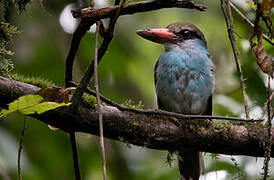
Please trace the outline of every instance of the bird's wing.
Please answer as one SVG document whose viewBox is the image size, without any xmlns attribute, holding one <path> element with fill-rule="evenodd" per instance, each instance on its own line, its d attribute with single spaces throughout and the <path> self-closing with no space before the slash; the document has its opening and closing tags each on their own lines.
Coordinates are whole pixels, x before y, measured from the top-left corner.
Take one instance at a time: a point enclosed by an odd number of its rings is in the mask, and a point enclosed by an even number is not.
<svg viewBox="0 0 274 180">
<path fill-rule="evenodd" d="M 158 80 L 156 74 L 156 70 L 158 66 L 158 59 L 154 68 L 154 82 L 155 88 L 157 83 Z M 164 107 L 162 102 L 161 102 L 159 97 L 158 96 L 157 94 L 157 101 L 158 109 L 162 109 L 163 111 Z"/>
<path fill-rule="evenodd" d="M 158 81 L 156 74 L 156 70 L 158 66 L 158 59 L 154 68 L 154 84 L 156 88 L 157 79 Z"/>
</svg>

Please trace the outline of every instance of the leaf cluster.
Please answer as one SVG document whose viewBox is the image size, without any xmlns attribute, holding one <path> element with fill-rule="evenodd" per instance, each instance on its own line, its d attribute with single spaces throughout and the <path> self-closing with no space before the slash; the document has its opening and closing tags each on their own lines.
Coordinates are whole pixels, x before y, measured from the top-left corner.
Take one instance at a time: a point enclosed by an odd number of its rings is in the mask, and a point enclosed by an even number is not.
<svg viewBox="0 0 274 180">
<path fill-rule="evenodd" d="M 14 53 L 7 48 L 12 42 L 14 35 L 18 34 L 20 32 L 17 28 L 16 26 L 12 25 L 8 22 L 6 21 L 7 11 L 8 8 L 13 5 L 13 7 L 18 11 L 16 12 L 21 13 L 24 9 L 25 11 L 26 5 L 31 1 L 29 0 L 18 0 L 14 1 L 9 0 L 5 1 L 0 1 L 0 74 L 7 74 L 13 69 L 13 65 L 11 57 Z"/>
<path fill-rule="evenodd" d="M 3 21 L 1 21 L 0 26 L 0 74 L 5 74 L 9 72 L 13 69 L 13 64 L 10 57 L 14 54 L 13 52 L 8 49 L 7 48 L 8 45 L 12 43 L 12 39 L 15 34 L 19 33 L 18 29 L 14 26 L 10 24 Z M 4 5 L 1 2 L 0 6 Z M 0 19 L 3 19 L 3 17 L 0 17 Z M 2 9 L 1 6 L 0 9 Z"/>
</svg>

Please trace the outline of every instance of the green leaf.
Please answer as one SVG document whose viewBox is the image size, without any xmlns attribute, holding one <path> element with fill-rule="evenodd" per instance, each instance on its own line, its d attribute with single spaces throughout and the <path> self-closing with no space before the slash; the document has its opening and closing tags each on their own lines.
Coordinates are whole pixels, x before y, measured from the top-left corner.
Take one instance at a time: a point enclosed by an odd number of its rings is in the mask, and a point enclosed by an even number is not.
<svg viewBox="0 0 274 180">
<path fill-rule="evenodd" d="M 257 7 L 253 2 L 247 1 L 246 3 L 254 10 L 258 9 L 257 8 Z"/>
<path fill-rule="evenodd" d="M 42 96 L 38 95 L 27 95 L 25 96 L 19 97 L 18 99 L 9 104 L 9 106 L 8 110 L 2 110 L 0 113 L 0 118 L 6 116 L 11 113 L 15 112 L 19 112 L 25 114 L 25 115 L 34 114 L 40 114 L 53 109 L 63 106 L 67 106 L 71 104 L 72 103 L 60 103 L 44 101 L 44 99 Z"/>
</svg>

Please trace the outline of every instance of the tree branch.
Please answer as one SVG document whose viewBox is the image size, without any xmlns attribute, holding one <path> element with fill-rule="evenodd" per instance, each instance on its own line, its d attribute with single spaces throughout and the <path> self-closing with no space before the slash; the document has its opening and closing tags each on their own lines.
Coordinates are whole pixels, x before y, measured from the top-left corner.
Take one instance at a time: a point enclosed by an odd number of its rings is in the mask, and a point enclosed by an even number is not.
<svg viewBox="0 0 274 180">
<path fill-rule="evenodd" d="M 194 150 L 213 153 L 236 155 L 245 155 L 259 157 L 264 157 L 264 143 L 269 139 L 266 126 L 264 126 L 259 123 L 251 123 L 240 125 L 235 125 L 227 123 L 219 123 L 212 121 L 197 120 L 191 121 L 181 121 L 180 126 L 176 126 L 174 123 L 170 122 L 168 117 L 160 115 L 147 115 L 130 112 L 123 112 L 111 106 L 102 106 L 102 114 L 104 119 L 103 124 L 105 137 L 123 142 L 154 149 L 169 150 L 177 151 L 183 149 L 190 148 Z M 43 122 L 59 128 L 67 132 L 75 131 L 88 133 L 99 136 L 98 112 L 94 109 L 82 105 L 77 109 L 70 107 L 63 107 L 55 109 L 39 115 L 31 115 L 35 118 Z M 36 92 L 40 89 L 36 86 L 0 77 L 0 97 L 1 101 L 0 106 L 3 107 L 20 96 Z M 274 153 L 272 150 L 271 157 L 274 157 Z M 272 141 L 272 149 L 274 146 Z M 274 131 L 272 127 L 272 132 Z"/>
<path fill-rule="evenodd" d="M 194 9 L 202 11 L 206 10 L 206 6 L 194 2 L 190 0 L 153 0 L 151 1 L 146 1 L 137 3 L 133 3 L 126 6 L 120 9 L 120 15 L 134 14 L 149 11 L 156 10 L 164 8 L 183 8 Z M 74 18 L 87 18 L 93 21 L 115 16 L 116 13 L 120 6 L 116 5 L 117 6 L 113 6 L 99 9 L 95 9 L 91 7 L 78 10 L 72 10 L 72 14 Z"/>
</svg>

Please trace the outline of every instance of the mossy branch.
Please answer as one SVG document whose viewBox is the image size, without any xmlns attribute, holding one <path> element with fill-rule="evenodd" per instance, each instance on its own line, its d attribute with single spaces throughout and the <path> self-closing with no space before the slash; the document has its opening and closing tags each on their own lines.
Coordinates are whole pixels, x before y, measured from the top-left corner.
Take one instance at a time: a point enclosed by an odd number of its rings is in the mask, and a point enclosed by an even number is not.
<svg viewBox="0 0 274 180">
<path fill-rule="evenodd" d="M 267 133 L 268 128 L 258 123 L 249 123 L 233 124 L 225 122 L 218 122 L 202 120 L 182 120 L 179 126 L 169 121 L 170 117 L 159 115 L 154 115 L 140 114 L 132 112 L 123 112 L 112 106 L 102 106 L 102 114 L 104 119 L 103 124 L 105 137 L 127 143 L 154 149 L 169 150 L 177 151 L 182 149 L 189 148 L 200 151 L 214 153 L 236 155 L 243 155 L 259 157 L 264 157 L 264 142 L 269 139 Z M 74 131 L 83 132 L 99 136 L 99 131 L 98 114 L 96 110 L 81 104 L 78 108 L 66 107 L 58 108 L 39 115 L 31 115 L 35 118 L 43 122 L 59 128 L 67 132 Z M 0 98 L 1 100 L 0 107 L 5 107 L 6 105 L 20 96 L 37 92 L 40 88 L 36 86 L 8 79 L 0 76 Z M 274 157 L 274 153 L 272 150 L 271 157 Z M 272 133 L 274 130 L 272 127 Z"/>
</svg>

